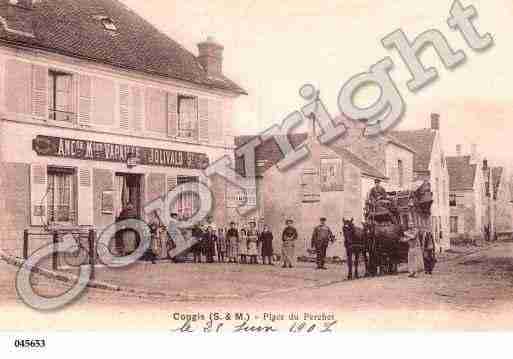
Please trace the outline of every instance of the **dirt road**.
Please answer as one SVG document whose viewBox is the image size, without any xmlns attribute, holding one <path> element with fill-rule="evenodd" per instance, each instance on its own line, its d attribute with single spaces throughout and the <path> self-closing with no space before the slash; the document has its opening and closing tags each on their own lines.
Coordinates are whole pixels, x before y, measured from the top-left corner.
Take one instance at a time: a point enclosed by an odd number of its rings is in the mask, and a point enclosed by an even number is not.
<svg viewBox="0 0 513 359">
<path fill-rule="evenodd" d="M 130 330 L 153 329 L 174 329 L 182 323 L 173 319 L 174 313 L 207 315 L 211 312 L 252 313 L 263 319 L 264 312 L 287 315 L 292 312 L 324 313 L 335 315 L 337 330 L 408 329 L 457 329 L 476 330 L 513 329 L 513 243 L 499 243 L 470 254 L 453 256 L 438 265 L 433 276 L 423 275 L 415 279 L 407 278 L 406 274 L 363 279 L 355 281 L 345 281 L 343 267 L 332 265 L 329 271 L 313 271 L 313 264 L 302 264 L 299 268 L 287 271 L 277 268 L 260 266 L 250 267 L 219 265 L 182 265 L 178 268 L 140 266 L 123 273 L 99 272 L 99 278 L 137 286 L 146 285 L 148 290 L 181 290 L 196 294 L 196 300 L 174 300 L 160 295 L 142 296 L 90 289 L 75 303 L 61 310 L 50 313 L 36 312 L 23 305 L 18 298 L 14 286 L 15 267 L 0 264 L 0 307 L 3 313 L 0 328 L 5 329 L 115 329 Z M 66 285 L 36 276 L 37 287 L 41 292 L 50 295 L 66 289 Z M 283 321 L 272 325 L 289 326 L 291 322 Z"/>
</svg>

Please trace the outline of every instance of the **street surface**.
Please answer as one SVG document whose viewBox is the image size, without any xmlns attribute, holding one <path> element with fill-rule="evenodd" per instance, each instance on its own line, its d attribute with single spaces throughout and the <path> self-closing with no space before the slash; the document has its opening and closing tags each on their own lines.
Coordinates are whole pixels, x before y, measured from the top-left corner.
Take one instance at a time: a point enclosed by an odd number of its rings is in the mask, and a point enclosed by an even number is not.
<svg viewBox="0 0 513 359">
<path fill-rule="evenodd" d="M 173 313 L 208 313 L 212 311 L 261 313 L 268 312 L 288 314 L 293 311 L 335 313 L 338 330 L 407 329 L 464 329 L 468 330 L 513 329 L 513 243 L 500 242 L 487 247 L 458 248 L 442 257 L 433 276 L 421 274 L 418 278 L 408 278 L 404 270 L 400 275 L 346 281 L 346 266 L 331 264 L 328 271 L 315 271 L 313 263 L 300 263 L 295 269 L 283 269 L 279 266 L 255 266 L 224 264 L 138 264 L 128 269 L 99 269 L 97 280 L 145 290 L 150 295 L 139 295 L 95 289 L 90 289 L 77 301 L 64 309 L 50 313 L 39 313 L 28 308 L 18 299 L 14 285 L 15 267 L 2 263 L 0 267 L 0 307 L 3 312 L 0 329 L 60 329 L 113 329 L 130 330 L 153 329 L 175 329 L 179 323 L 171 319 Z M 38 276 L 33 277 L 39 292 L 49 295 L 66 290 L 66 284 Z M 177 299 L 176 294 L 192 295 L 193 299 Z"/>
</svg>

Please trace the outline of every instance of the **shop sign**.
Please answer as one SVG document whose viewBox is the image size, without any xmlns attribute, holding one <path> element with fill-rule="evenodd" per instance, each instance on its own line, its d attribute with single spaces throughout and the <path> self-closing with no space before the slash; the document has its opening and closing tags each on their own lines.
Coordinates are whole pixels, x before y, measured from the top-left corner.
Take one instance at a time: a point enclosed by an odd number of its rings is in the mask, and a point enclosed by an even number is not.
<svg viewBox="0 0 513 359">
<path fill-rule="evenodd" d="M 38 155 L 86 160 L 115 162 L 119 162 L 142 165 L 172 167 L 190 169 L 205 169 L 209 164 L 209 160 L 207 154 L 193 152 L 153 148 L 121 144 L 98 142 L 87 140 L 64 138 L 39 135 L 33 141 L 33 149 Z"/>
</svg>

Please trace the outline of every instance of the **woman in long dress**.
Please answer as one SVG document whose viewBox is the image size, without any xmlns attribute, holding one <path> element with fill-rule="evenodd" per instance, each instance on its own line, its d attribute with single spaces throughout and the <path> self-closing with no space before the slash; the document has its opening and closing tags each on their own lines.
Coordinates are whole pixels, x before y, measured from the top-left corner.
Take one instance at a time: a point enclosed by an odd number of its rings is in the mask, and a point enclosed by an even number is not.
<svg viewBox="0 0 513 359">
<path fill-rule="evenodd" d="M 226 235 L 227 240 L 228 244 L 228 258 L 230 263 L 238 263 L 239 251 L 239 232 L 236 226 L 235 222 L 231 222 L 230 227 L 227 232 Z"/>
<path fill-rule="evenodd" d="M 217 248 L 218 262 L 220 263 L 224 263 L 227 250 L 227 239 L 225 235 L 225 232 L 224 228 L 218 228 L 217 233 L 218 231 L 217 244 Z"/>
<path fill-rule="evenodd" d="M 254 222 L 250 222 L 250 228 L 248 229 L 246 234 L 247 236 L 248 253 L 247 253 L 250 258 L 250 264 L 258 264 L 257 255 L 258 257 L 258 234 L 256 228 L 256 223 Z"/>
<path fill-rule="evenodd" d="M 261 245 L 261 249 L 262 263 L 265 264 L 267 258 L 269 265 L 273 265 L 273 235 L 268 226 L 264 224 L 263 230 L 260 234 L 260 238 L 259 238 Z"/>
<path fill-rule="evenodd" d="M 295 242 L 298 238 L 298 234 L 297 230 L 293 226 L 293 220 L 286 220 L 286 227 L 282 234 L 282 248 L 283 264 L 282 268 L 292 268 L 294 263 L 295 249 Z"/>
<path fill-rule="evenodd" d="M 408 267 L 409 277 L 414 278 L 417 274 L 423 270 L 423 260 L 422 256 L 420 238 L 420 234 L 418 230 L 412 228 L 404 232 L 404 237 L 403 241 L 407 241 L 409 246 L 408 255 Z"/>
<path fill-rule="evenodd" d="M 247 237 L 246 233 L 247 229 L 243 227 L 240 232 L 239 243 L 239 253 L 241 258 L 240 263 L 245 264 L 247 264 L 248 244 L 247 241 Z"/>
</svg>

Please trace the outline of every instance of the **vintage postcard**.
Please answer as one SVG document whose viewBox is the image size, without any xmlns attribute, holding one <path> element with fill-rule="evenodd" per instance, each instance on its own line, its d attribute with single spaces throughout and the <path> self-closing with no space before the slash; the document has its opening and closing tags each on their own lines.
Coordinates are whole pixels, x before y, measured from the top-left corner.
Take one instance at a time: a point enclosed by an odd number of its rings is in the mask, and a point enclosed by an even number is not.
<svg viewBox="0 0 513 359">
<path fill-rule="evenodd" d="M 307 1 L 200 0 L 0 0 L 0 329 L 4 331 L 158 331 L 171 334 L 326 335 L 356 331 L 496 331 L 513 329 L 513 149 L 509 145 L 513 135 L 511 90 L 513 53 L 509 37 L 513 30 L 513 2 L 504 0 L 371 1 L 367 0 Z M 14 335 L 11 349 L 39 351 L 49 344 L 44 335 Z"/>
</svg>

